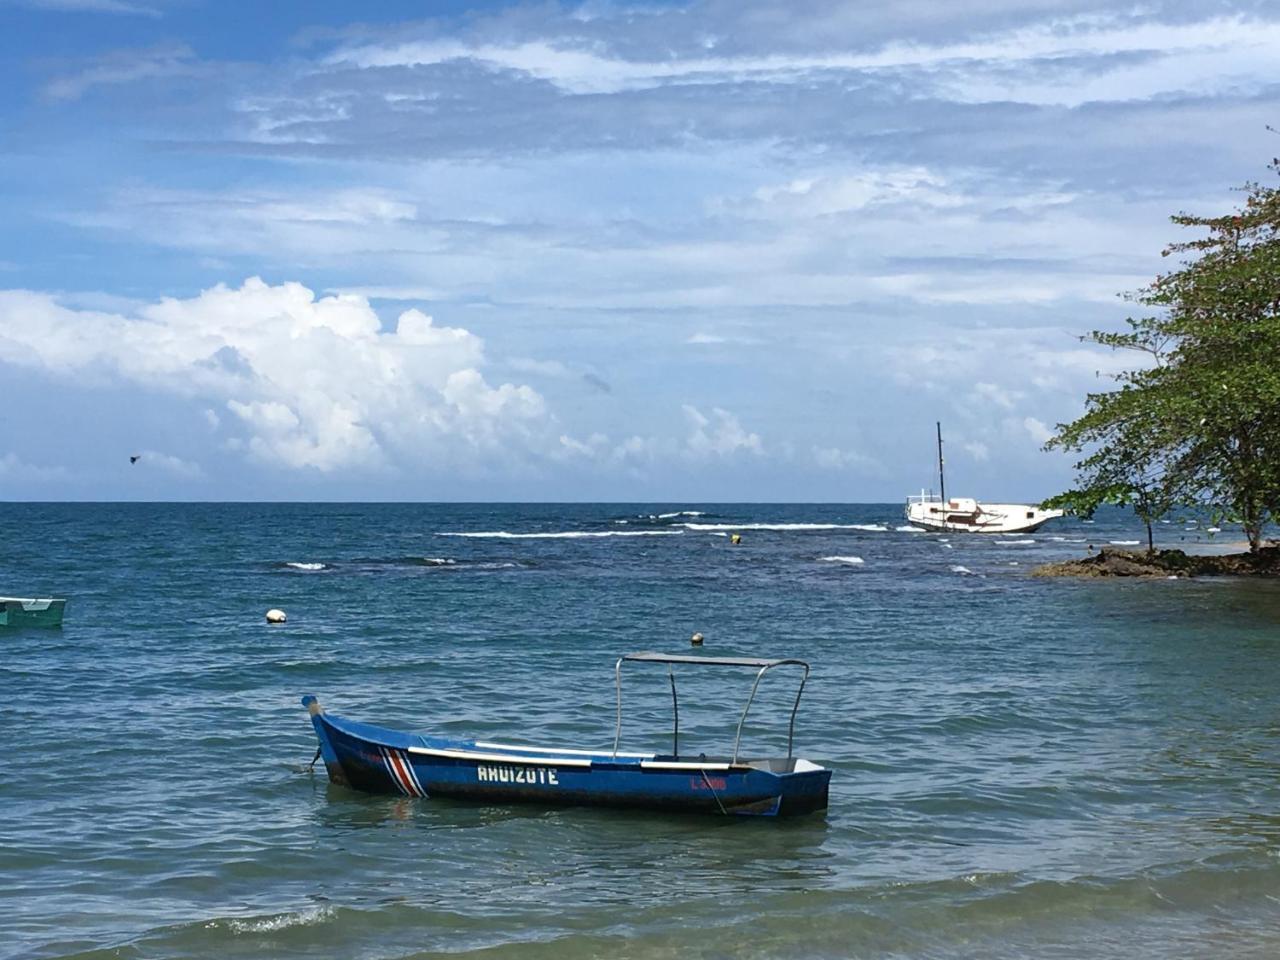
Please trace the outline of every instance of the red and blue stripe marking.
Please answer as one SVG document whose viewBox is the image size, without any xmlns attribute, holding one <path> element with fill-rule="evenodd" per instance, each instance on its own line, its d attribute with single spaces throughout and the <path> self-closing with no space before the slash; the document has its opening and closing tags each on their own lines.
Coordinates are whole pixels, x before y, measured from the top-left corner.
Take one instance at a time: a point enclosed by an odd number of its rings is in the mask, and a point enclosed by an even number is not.
<svg viewBox="0 0 1280 960">
<path fill-rule="evenodd" d="M 422 788 L 406 752 L 395 748 L 379 746 L 384 766 L 396 787 L 405 795 L 419 797 L 427 797 L 427 792 Z"/>
</svg>

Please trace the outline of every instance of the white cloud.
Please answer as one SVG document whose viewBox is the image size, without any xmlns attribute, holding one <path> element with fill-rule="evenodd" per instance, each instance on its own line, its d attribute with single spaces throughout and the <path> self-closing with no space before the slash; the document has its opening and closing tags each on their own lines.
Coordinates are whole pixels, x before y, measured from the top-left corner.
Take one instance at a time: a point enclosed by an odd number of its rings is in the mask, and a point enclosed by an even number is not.
<svg viewBox="0 0 1280 960">
<path fill-rule="evenodd" d="M 882 471 L 882 464 L 874 458 L 856 451 L 833 447 L 813 446 L 812 451 L 813 461 L 818 467 L 828 470 L 841 471 L 853 468 L 865 471 L 869 470 Z"/>
<path fill-rule="evenodd" d="M 0 456 L 0 479 L 18 482 L 41 483 L 68 480 L 70 475 L 66 468 L 59 466 L 52 467 L 30 464 L 21 459 L 17 454 L 10 452 Z"/>
<path fill-rule="evenodd" d="M 1026 431 L 1037 444 L 1042 445 L 1050 439 L 1053 435 L 1053 431 L 1048 428 L 1042 421 L 1033 417 L 1027 417 L 1022 420 L 1022 425 Z"/>
<path fill-rule="evenodd" d="M 690 423 L 690 432 L 686 442 L 687 448 L 694 456 L 728 456 L 741 450 L 760 455 L 763 451 L 760 436 L 744 429 L 735 415 L 719 407 L 713 408 L 709 417 L 692 405 L 684 405 L 683 410 Z"/>
<path fill-rule="evenodd" d="M 137 49 L 113 52 L 100 58 L 93 64 L 77 73 L 56 78 L 45 85 L 44 92 L 47 97 L 57 100 L 75 100 L 95 86 L 125 84 L 192 74 L 198 70 L 192 50 L 184 44 L 164 44 L 148 49 Z M 132 12 L 144 12 L 140 9 Z"/>
<path fill-rule="evenodd" d="M 698 463 L 724 459 L 741 454 L 760 456 L 766 452 L 760 436 L 745 429 L 735 414 L 716 406 L 707 415 L 693 405 L 686 404 L 682 406 L 688 432 L 682 438 L 673 433 L 646 436 L 634 435 L 618 442 L 612 441 L 607 435 L 597 432 L 584 441 L 568 435 L 559 436 L 560 456 L 587 458 L 600 464 L 620 465 L 633 469 L 640 464 L 679 461 Z"/>
<path fill-rule="evenodd" d="M 609 94 L 677 84 L 742 81 L 807 82 L 816 71 L 882 72 L 920 70 L 960 97 L 974 101 L 1031 99 L 1025 102 L 1079 104 L 1082 100 L 1080 77 L 1070 72 L 1053 84 L 1044 82 L 1022 95 L 1023 78 L 1011 69 L 1073 58 L 1156 54 L 1163 60 L 1193 58 L 1194 70 L 1180 69 L 1174 64 L 1152 68 L 1124 66 L 1116 83 L 1098 82 L 1097 77 L 1118 68 L 1094 66 L 1083 88 L 1095 100 L 1130 100 L 1136 84 L 1142 96 L 1202 88 L 1224 74 L 1243 74 L 1255 86 L 1263 82 L 1280 40 L 1280 25 L 1237 15 L 1174 23 L 1111 15 L 1087 15 L 1056 19 L 956 41 L 939 43 L 892 42 L 874 50 L 832 50 L 829 43 L 814 51 L 735 56 L 676 56 L 647 60 L 612 55 L 597 41 L 583 37 L 542 38 L 503 43 L 441 39 L 351 46 L 334 52 L 329 62 L 366 68 L 424 66 L 468 59 L 498 71 L 515 71 L 552 83 L 569 94 Z"/>
<path fill-rule="evenodd" d="M 144 450 L 138 455 L 139 459 L 133 466 L 144 470 L 157 469 L 177 478 L 188 479 L 203 479 L 205 475 L 203 468 L 197 463 L 169 454 L 152 450 Z"/>
<path fill-rule="evenodd" d="M 21 5 L 52 11 L 101 13 L 154 17 L 161 17 L 161 12 L 153 7 L 124 0 L 15 0 Z"/>
<path fill-rule="evenodd" d="M 1012 410 L 1019 393 L 994 383 L 986 382 L 978 382 L 974 388 L 974 394 L 981 401 L 985 401 L 1007 410 Z"/>
<path fill-rule="evenodd" d="M 529 387 L 509 384 L 491 388 L 478 369 L 484 362 L 482 340 L 464 329 L 436 326 L 431 318 L 413 309 L 400 314 L 395 331 L 383 332 L 377 315 L 363 298 L 346 295 L 319 298 L 297 282 L 272 286 L 255 277 L 238 289 L 219 285 L 189 299 L 164 299 L 129 315 L 69 309 L 51 295 L 26 291 L 0 291 L 0 355 L 6 361 L 98 383 L 124 380 L 225 409 L 244 436 L 230 437 L 257 459 L 287 467 L 327 471 L 458 453 L 462 449 L 502 452 L 511 440 L 519 447 L 542 442 L 537 429 L 549 418 L 541 397 Z M 171 470 L 182 471 L 182 463 L 156 455 Z M 204 414 L 212 428 L 222 423 L 216 412 Z"/>
</svg>

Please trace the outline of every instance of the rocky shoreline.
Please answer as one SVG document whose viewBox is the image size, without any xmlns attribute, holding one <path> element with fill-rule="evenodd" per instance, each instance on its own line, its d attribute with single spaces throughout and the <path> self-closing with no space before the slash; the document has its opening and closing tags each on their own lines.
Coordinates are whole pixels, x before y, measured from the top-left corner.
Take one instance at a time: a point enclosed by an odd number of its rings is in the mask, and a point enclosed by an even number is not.
<svg viewBox="0 0 1280 960">
<path fill-rule="evenodd" d="M 1044 564 L 1034 569 L 1031 575 L 1042 577 L 1140 577 L 1155 578 L 1213 576 L 1280 576 L 1280 546 L 1267 546 L 1255 553 L 1238 553 L 1222 555 L 1195 555 L 1176 549 L 1158 550 L 1150 554 L 1143 550 L 1124 550 L 1105 546 L 1096 553 L 1078 559 Z"/>
</svg>

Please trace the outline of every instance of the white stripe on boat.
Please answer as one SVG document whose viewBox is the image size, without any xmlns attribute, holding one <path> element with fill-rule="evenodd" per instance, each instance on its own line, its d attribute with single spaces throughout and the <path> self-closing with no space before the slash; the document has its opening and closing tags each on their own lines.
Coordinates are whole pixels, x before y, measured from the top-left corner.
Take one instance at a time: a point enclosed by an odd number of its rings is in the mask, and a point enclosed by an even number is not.
<svg viewBox="0 0 1280 960">
<path fill-rule="evenodd" d="M 549 755 L 529 756 L 483 753 L 469 751 L 416 747 L 410 746 L 407 751 L 417 754 L 467 760 L 534 765 L 548 765 L 582 767 L 592 767 L 592 761 L 583 759 L 558 757 Z"/>
<path fill-rule="evenodd" d="M 749 769 L 742 765 L 734 765 L 726 763 L 679 762 L 666 761 L 642 761 L 640 765 L 642 769 L 704 770 Z"/>
<path fill-rule="evenodd" d="M 501 743 L 476 741 L 475 746 L 490 749 L 525 751 L 532 752 L 577 755 L 599 757 L 607 759 L 613 756 L 612 752 L 607 750 L 601 751 L 566 749 L 550 749 L 519 745 L 514 745 Z M 652 753 L 630 753 L 620 752 L 615 756 L 631 758 L 651 758 L 656 755 Z"/>
<path fill-rule="evenodd" d="M 407 754 L 402 751 L 397 751 L 397 760 L 402 766 L 403 772 L 413 787 L 417 796 L 425 797 L 427 795 L 417 778 L 410 759 Z"/>
<path fill-rule="evenodd" d="M 401 792 L 411 796 L 415 795 L 410 785 L 405 781 L 393 756 L 393 748 L 379 747 L 383 760 L 384 766 Z"/>
<path fill-rule="evenodd" d="M 393 748 L 383 748 L 387 760 L 399 785 L 406 794 L 412 796 L 426 796 L 416 784 L 416 779 L 413 777 L 408 759 L 402 752 Z"/>
</svg>

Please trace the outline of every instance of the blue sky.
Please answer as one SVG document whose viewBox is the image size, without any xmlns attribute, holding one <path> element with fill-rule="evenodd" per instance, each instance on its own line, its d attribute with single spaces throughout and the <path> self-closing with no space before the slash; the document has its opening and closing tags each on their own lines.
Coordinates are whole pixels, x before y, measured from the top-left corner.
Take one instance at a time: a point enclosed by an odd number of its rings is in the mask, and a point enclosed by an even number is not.
<svg viewBox="0 0 1280 960">
<path fill-rule="evenodd" d="M 1126 360 L 1079 344 L 1078 333 L 1120 325 L 1129 310 L 1119 295 L 1156 275 L 1174 211 L 1223 212 L 1280 148 L 1267 124 L 1280 124 L 1280 9 L 1273 3 L 914 2 L 472 3 L 242 3 L 205 0 L 0 0 L 0 197 L 0 497 L 11 499 L 513 499 L 894 501 L 933 482 L 933 421 L 944 421 L 951 491 L 989 498 L 1043 498 L 1070 482 L 1070 460 L 1039 447 Z"/>
</svg>

